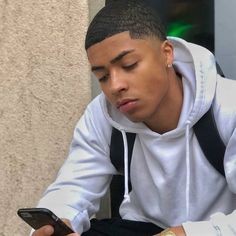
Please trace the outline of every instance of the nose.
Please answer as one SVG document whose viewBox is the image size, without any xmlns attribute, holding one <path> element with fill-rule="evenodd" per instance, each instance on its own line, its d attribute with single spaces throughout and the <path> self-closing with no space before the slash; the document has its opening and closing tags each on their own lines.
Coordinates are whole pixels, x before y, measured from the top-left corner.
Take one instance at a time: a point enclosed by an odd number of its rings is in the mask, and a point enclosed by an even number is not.
<svg viewBox="0 0 236 236">
<path fill-rule="evenodd" d="M 122 92 L 127 90 L 128 88 L 128 82 L 126 78 L 123 74 L 116 71 L 115 71 L 110 74 L 110 86 L 111 92 L 113 95 L 117 95 Z"/>
</svg>

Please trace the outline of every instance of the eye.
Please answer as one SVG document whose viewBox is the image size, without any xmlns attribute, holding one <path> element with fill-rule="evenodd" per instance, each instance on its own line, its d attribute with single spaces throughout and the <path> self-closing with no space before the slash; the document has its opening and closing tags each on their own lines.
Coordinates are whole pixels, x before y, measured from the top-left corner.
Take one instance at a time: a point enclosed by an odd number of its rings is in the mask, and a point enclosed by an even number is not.
<svg viewBox="0 0 236 236">
<path fill-rule="evenodd" d="M 136 62 L 134 63 L 122 66 L 123 68 L 123 69 L 127 70 L 131 70 L 135 68 L 138 64 L 138 62 Z"/>
<path fill-rule="evenodd" d="M 102 77 L 98 78 L 98 80 L 100 83 L 105 82 L 108 80 L 109 74 L 107 74 Z"/>
</svg>

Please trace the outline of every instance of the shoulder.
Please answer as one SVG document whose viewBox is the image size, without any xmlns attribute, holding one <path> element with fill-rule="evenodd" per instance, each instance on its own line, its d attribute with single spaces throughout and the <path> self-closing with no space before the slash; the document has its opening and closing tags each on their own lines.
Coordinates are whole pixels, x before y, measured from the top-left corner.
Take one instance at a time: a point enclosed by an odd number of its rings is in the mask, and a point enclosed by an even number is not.
<svg viewBox="0 0 236 236">
<path fill-rule="evenodd" d="M 222 76 L 218 76 L 216 88 L 215 99 L 215 105 L 218 112 L 225 116 L 229 118 L 233 118 L 236 114 L 236 80 L 233 80 L 221 77 Z"/>
<path fill-rule="evenodd" d="M 112 126 L 111 125 L 107 119 L 105 114 L 106 108 L 104 107 L 106 103 L 106 100 L 103 94 L 101 94 L 96 97 L 90 102 L 85 110 L 83 115 L 78 122 L 76 126 L 76 132 L 84 132 L 88 133 L 90 137 L 94 137 L 98 140 L 100 140 L 108 142 L 110 138 Z"/>
<path fill-rule="evenodd" d="M 226 79 L 228 78 L 223 78 L 219 76 L 217 80 L 217 83 L 215 97 L 213 102 L 214 114 L 214 115 L 216 122 L 218 128 L 224 141 L 227 143 L 233 132 L 236 126 L 236 80 Z"/>
<path fill-rule="evenodd" d="M 218 101 L 219 102 L 227 108 L 227 107 L 231 109 L 235 107 L 236 107 L 236 104 L 234 99 L 236 98 L 236 80 L 229 79 L 218 76 L 216 90 L 216 98 Z"/>
</svg>

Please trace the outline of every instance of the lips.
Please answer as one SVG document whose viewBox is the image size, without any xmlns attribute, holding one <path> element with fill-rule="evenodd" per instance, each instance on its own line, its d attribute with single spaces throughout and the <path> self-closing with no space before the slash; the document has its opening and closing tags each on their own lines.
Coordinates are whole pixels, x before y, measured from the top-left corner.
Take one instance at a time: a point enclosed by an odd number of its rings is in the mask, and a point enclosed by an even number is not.
<svg viewBox="0 0 236 236">
<path fill-rule="evenodd" d="M 123 113 L 124 113 L 128 112 L 132 110 L 136 107 L 137 103 L 137 100 L 133 99 L 126 99 L 122 100 L 117 103 L 117 107 L 119 110 L 120 111 Z"/>
</svg>

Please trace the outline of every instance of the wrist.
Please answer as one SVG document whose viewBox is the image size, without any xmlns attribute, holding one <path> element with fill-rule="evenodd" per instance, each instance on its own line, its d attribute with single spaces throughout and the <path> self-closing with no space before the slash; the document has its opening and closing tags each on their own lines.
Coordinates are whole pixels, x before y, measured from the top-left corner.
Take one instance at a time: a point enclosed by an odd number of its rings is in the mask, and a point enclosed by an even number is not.
<svg viewBox="0 0 236 236">
<path fill-rule="evenodd" d="M 165 230 L 160 233 L 160 236 L 186 236 L 186 234 L 184 228 L 181 226 L 176 226 L 178 227 L 173 227 L 165 229 Z"/>
</svg>

